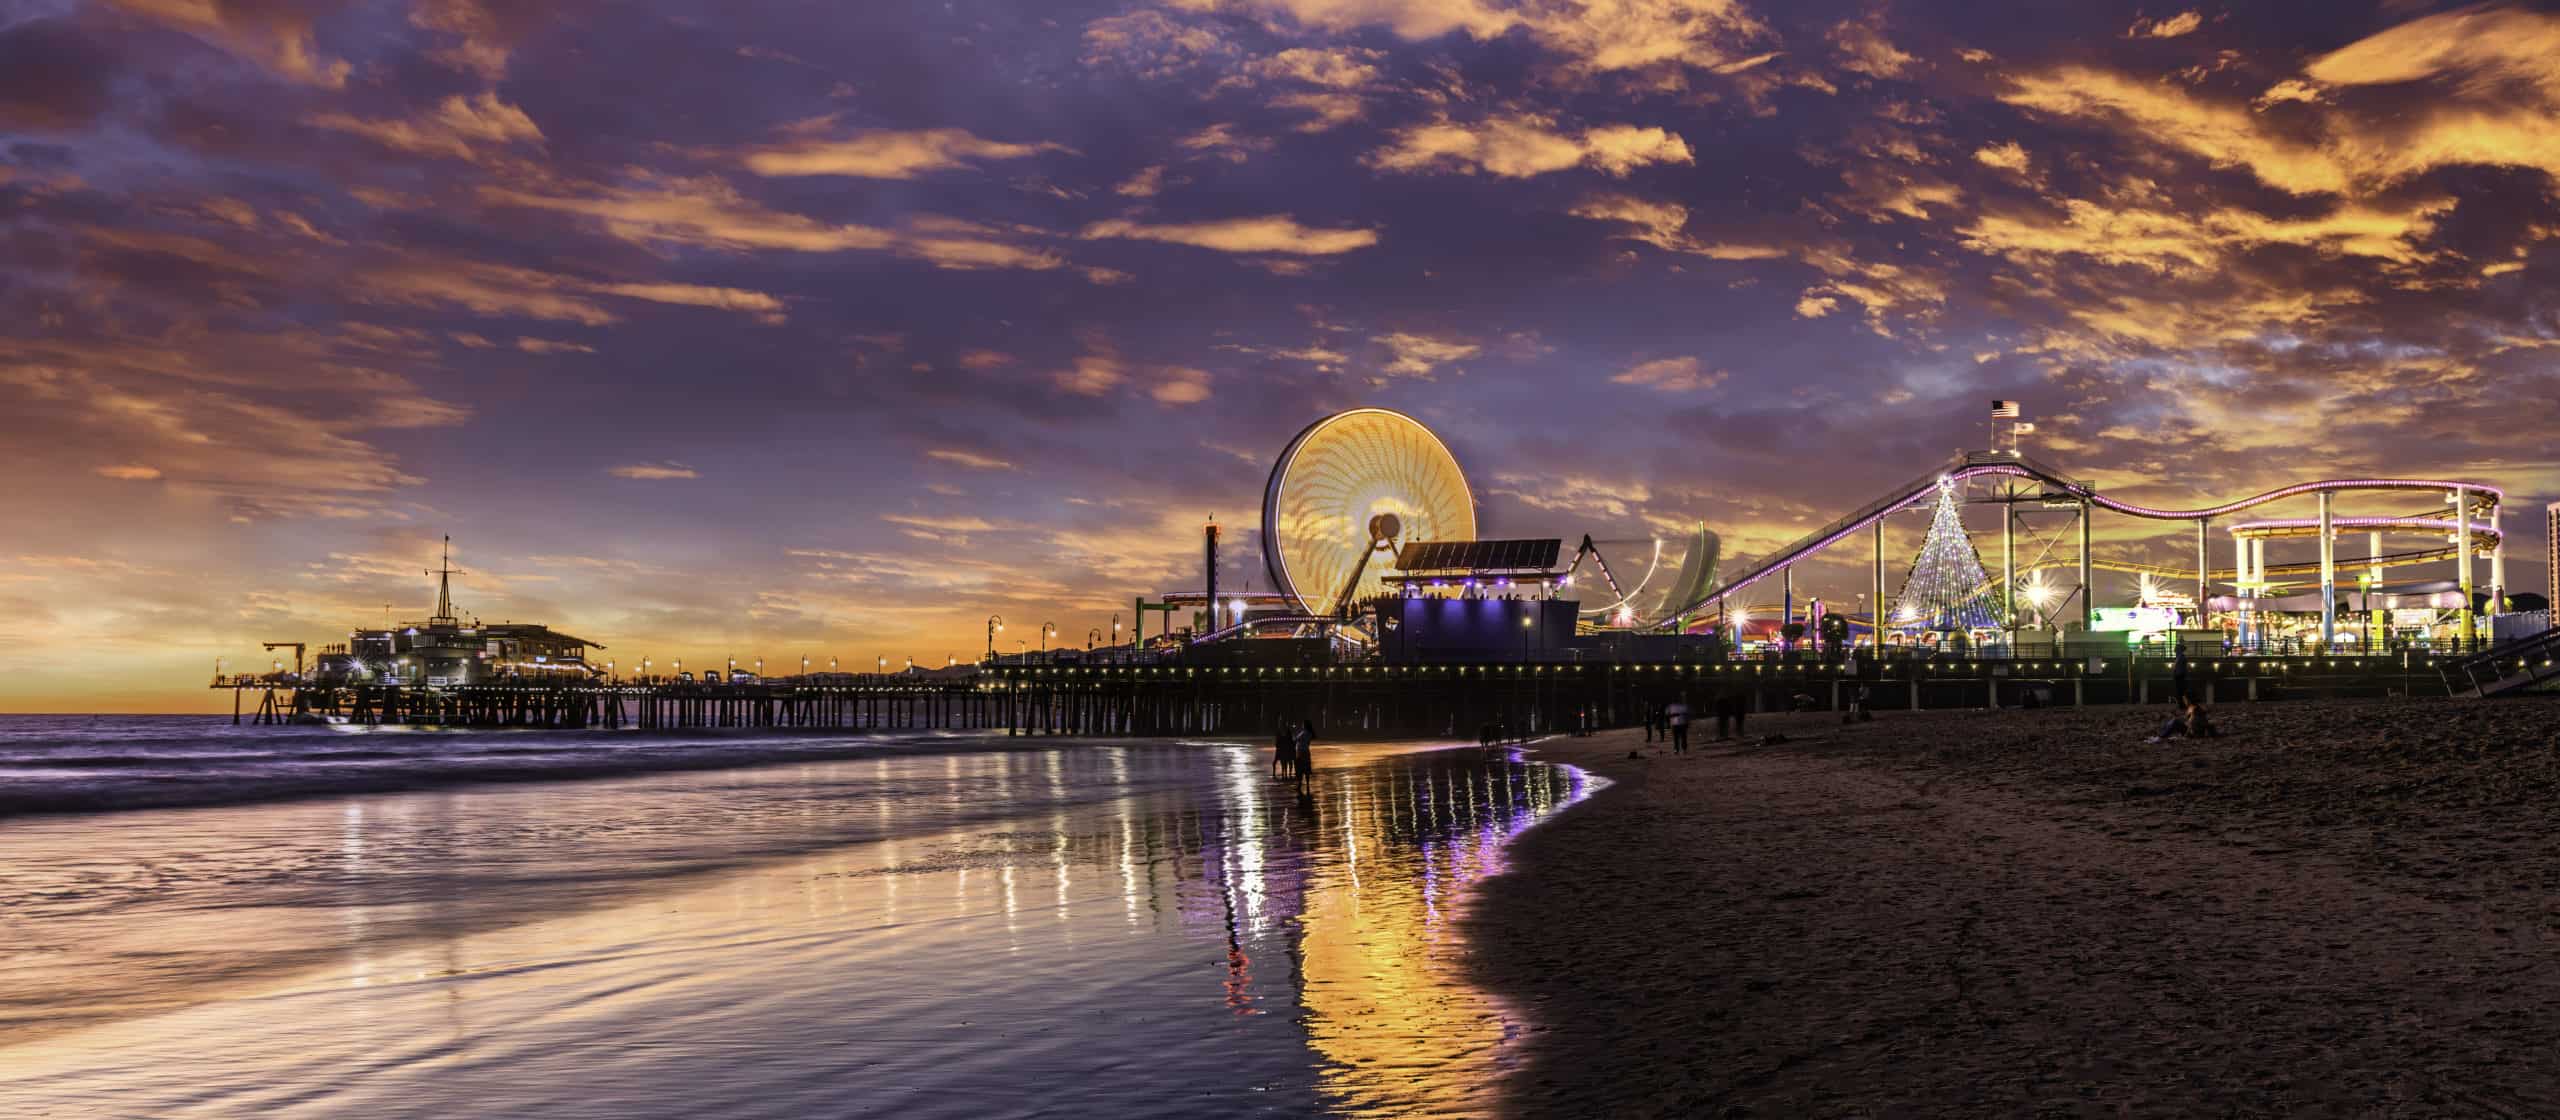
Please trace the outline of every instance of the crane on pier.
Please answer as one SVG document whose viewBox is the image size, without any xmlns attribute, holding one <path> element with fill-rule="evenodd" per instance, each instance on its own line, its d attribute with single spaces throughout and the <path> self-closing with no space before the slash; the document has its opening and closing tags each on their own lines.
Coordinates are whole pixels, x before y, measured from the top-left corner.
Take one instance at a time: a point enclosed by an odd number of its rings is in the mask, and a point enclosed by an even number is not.
<svg viewBox="0 0 2560 1120">
<path fill-rule="evenodd" d="M 262 642 L 263 649 L 271 652 L 283 648 L 291 648 L 295 654 L 294 671 L 297 677 L 303 675 L 305 670 L 305 658 L 306 642 Z"/>
</svg>

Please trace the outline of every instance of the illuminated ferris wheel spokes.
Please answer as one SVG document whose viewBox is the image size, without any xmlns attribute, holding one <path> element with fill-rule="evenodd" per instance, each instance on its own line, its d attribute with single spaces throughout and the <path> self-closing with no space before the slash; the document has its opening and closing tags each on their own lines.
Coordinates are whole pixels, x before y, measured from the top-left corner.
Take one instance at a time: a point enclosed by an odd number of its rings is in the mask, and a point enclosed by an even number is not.
<svg viewBox="0 0 2560 1120">
<path fill-rule="evenodd" d="M 1275 586 L 1308 614 L 1331 615 L 1347 604 L 1381 593 L 1389 560 L 1378 553 L 1407 541 L 1473 541 L 1476 532 L 1472 496 L 1454 457 L 1435 435 L 1412 418 L 1386 409 L 1364 408 L 1331 415 L 1302 430 L 1283 452 L 1266 487 L 1263 549 Z"/>
</svg>

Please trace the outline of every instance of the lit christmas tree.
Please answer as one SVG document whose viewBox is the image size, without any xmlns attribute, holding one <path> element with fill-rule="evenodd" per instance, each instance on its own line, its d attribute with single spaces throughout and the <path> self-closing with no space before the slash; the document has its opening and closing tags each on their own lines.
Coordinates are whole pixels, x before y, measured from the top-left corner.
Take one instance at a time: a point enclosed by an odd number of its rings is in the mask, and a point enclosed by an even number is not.
<svg viewBox="0 0 2560 1120">
<path fill-rule="evenodd" d="M 1903 630 L 1951 631 L 1998 628 L 2000 613 L 1999 589 L 1987 573 L 1978 552 L 1962 524 L 1953 480 L 1940 480 L 1932 526 L 1907 575 L 1890 623 Z"/>
</svg>

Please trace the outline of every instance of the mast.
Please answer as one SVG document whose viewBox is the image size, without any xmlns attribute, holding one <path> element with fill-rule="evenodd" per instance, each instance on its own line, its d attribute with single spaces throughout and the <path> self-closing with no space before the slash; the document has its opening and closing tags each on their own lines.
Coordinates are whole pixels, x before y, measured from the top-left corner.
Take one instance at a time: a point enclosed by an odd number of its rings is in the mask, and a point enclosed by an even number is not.
<svg viewBox="0 0 2560 1120">
<path fill-rule="evenodd" d="M 443 538 L 443 553 L 439 568 L 423 573 L 438 576 L 438 596 L 435 613 L 429 620 L 431 624 L 459 625 L 454 615 L 450 597 L 450 576 L 459 573 L 450 567 L 450 536 L 446 534 Z"/>
</svg>

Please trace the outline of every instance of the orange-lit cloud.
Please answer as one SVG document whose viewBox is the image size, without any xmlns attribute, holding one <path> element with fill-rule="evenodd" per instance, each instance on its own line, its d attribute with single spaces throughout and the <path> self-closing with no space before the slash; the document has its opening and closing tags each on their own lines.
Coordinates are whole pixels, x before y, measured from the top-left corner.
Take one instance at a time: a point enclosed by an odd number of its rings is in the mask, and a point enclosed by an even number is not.
<svg viewBox="0 0 2560 1120">
<path fill-rule="evenodd" d="M 1159 403 L 1177 405 L 1198 404 L 1211 398 L 1211 375 L 1205 371 L 1187 367 L 1168 367 L 1160 372 L 1159 378 L 1148 390 L 1150 396 Z"/>
<path fill-rule="evenodd" d="M 2428 255 L 2418 247 L 2453 204 L 2449 199 L 2428 200 L 2393 209 L 2346 203 L 2317 218 L 2280 219 L 2233 207 L 2195 215 L 2159 208 L 2113 207 L 2087 200 L 2067 199 L 2059 215 L 2006 212 L 1984 214 L 1962 229 L 1967 248 L 2025 258 L 2076 255 L 2107 264 L 2132 265 L 2163 270 L 2218 268 L 2232 251 L 2269 244 L 2297 245 L 2331 253 L 2405 263 L 2421 261 Z"/>
<path fill-rule="evenodd" d="M 471 160 L 477 147 L 501 147 L 513 144 L 539 144 L 544 138 L 539 126 L 519 108 L 500 100 L 495 94 L 486 93 L 471 97 L 455 96 L 444 99 L 432 112 L 413 119 L 365 119 L 342 113 L 317 113 L 305 119 L 311 125 L 366 137 L 386 146 L 414 154 Z"/>
<path fill-rule="evenodd" d="M 926 452 L 927 458 L 977 470 L 1016 470 L 1016 464 L 1004 459 L 958 448 L 934 448 Z"/>
<path fill-rule="evenodd" d="M 614 187 L 555 184 L 543 191 L 493 186 L 481 188 L 481 196 L 493 204 L 565 213 L 593 219 L 614 236 L 639 243 L 687 245 L 741 251 L 769 250 L 805 252 L 873 251 L 894 253 L 955 270 L 1001 268 L 1049 271 L 1068 264 L 1061 254 L 1034 243 L 1044 234 L 1021 227 L 1000 227 L 925 214 L 910 217 L 898 228 L 826 223 L 773 209 L 749 200 L 723 179 L 699 177 L 653 178 Z"/>
<path fill-rule="evenodd" d="M 1370 229 L 1333 229 L 1306 227 L 1285 214 L 1184 223 L 1152 224 L 1120 219 L 1095 222 L 1085 227 L 1078 235 L 1085 240 L 1110 239 L 1143 240 L 1193 246 L 1231 253 L 1272 253 L 1306 255 L 1328 255 L 1352 252 L 1379 243 L 1378 232 Z"/>
<path fill-rule="evenodd" d="M 1690 164 L 1696 156 L 1684 139 L 1660 127 L 1617 124 L 1597 126 L 1573 134 L 1559 129 L 1553 116 L 1534 113 L 1515 113 L 1471 121 L 1442 120 L 1398 129 L 1389 144 L 1370 153 L 1366 162 L 1380 170 L 1400 172 L 1457 171 L 1520 179 L 1586 165 L 1622 178 L 1635 168 L 1656 163 Z"/>
<path fill-rule="evenodd" d="M 2218 166 L 2245 169 L 2269 185 L 2298 194 L 2345 191 L 2350 183 L 2349 169 L 2327 151 L 2268 129 L 2263 118 L 2243 107 L 2221 105 L 2170 86 L 2074 64 L 2018 77 L 2003 99 L 2023 108 L 2064 116 L 2097 118 L 2117 122 L 2152 141 L 2186 150 Z"/>
<path fill-rule="evenodd" d="M 1786 250 L 1774 246 L 1697 238 L 1685 231 L 1690 217 L 1687 208 L 1676 203 L 1651 201 L 1624 194 L 1593 195 L 1574 205 L 1569 212 L 1575 217 L 1622 224 L 1627 228 L 1617 235 L 1670 251 L 1722 260 L 1736 261 L 1772 259 L 1787 256 Z"/>
<path fill-rule="evenodd" d="M 764 176 L 836 176 L 896 180 L 913 179 L 932 172 L 970 168 L 983 161 L 1014 160 L 1063 149 L 1055 143 L 998 141 L 981 138 L 963 129 L 945 128 L 909 131 L 865 130 L 834 139 L 827 136 L 825 124 L 804 124 L 793 139 L 748 152 L 744 165 Z"/>
<path fill-rule="evenodd" d="M 1614 383 L 1645 387 L 1662 393 L 1689 393 L 1713 387 L 1725 381 L 1728 375 L 1725 371 L 1705 369 L 1696 357 L 1683 356 L 1643 362 L 1611 377 Z"/>
<path fill-rule="evenodd" d="M 2147 19 L 2137 19 L 2124 33 L 2127 38 L 2177 38 L 2191 33 L 2201 27 L 2203 20 L 2200 12 L 2190 10 L 2157 20 Z"/>
<path fill-rule="evenodd" d="M 107 4 L 163 22 L 302 82 L 330 88 L 343 87 L 352 67 L 345 61 L 321 57 L 315 45 L 312 20 L 297 5 L 282 3 L 241 3 L 224 0 L 104 0 Z"/>
<path fill-rule="evenodd" d="M 1376 336 L 1372 341 L 1381 344 L 1389 350 L 1390 360 L 1380 367 L 1381 372 L 1389 376 L 1427 378 L 1439 367 L 1475 356 L 1483 350 L 1480 345 L 1403 331 L 1398 331 Z"/>
<path fill-rule="evenodd" d="M 2006 141 L 1999 144 L 1978 148 L 1973 154 L 1973 158 L 1983 165 L 2023 175 L 2029 170 L 2030 158 L 2024 147 L 2014 141 Z"/>
</svg>

